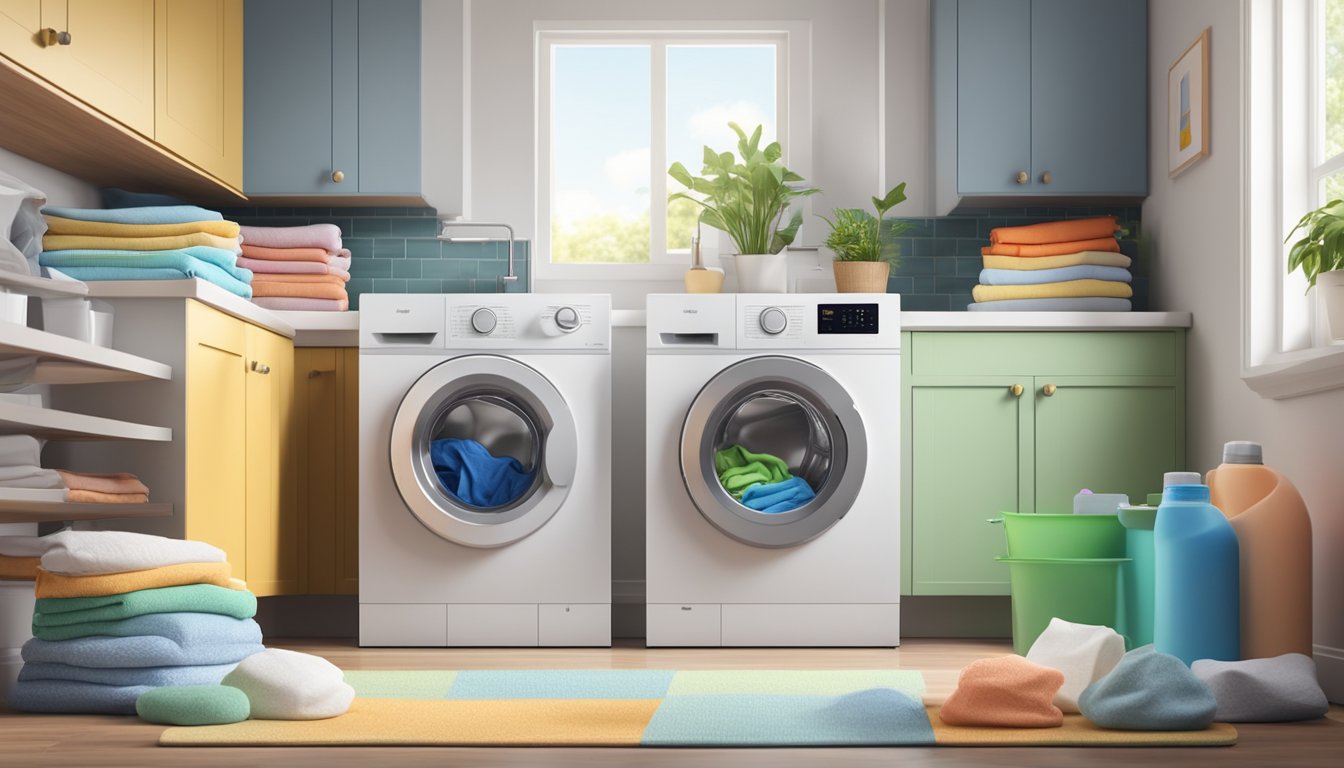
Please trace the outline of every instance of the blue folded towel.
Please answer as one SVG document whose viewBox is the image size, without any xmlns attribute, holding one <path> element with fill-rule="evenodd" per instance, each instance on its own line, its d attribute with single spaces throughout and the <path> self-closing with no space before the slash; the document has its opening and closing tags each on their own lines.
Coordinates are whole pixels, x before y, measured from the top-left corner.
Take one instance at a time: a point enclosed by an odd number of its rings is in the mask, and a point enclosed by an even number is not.
<svg viewBox="0 0 1344 768">
<path fill-rule="evenodd" d="M 42 265 L 62 269 L 66 267 L 120 267 L 177 269 L 184 272 L 204 264 L 219 268 L 238 281 L 250 284 L 253 276 L 252 271 L 236 265 L 239 252 L 207 246 L 194 246 L 182 249 L 143 251 L 85 249 L 44 251 L 41 255 Z"/>
<path fill-rule="evenodd" d="M 52 206 L 48 206 L 42 209 L 42 213 L 53 216 L 84 221 L 126 224 L 174 224 L 223 220 L 222 213 L 188 205 L 177 205 L 173 206 L 152 206 L 125 208 L 99 209 L 86 209 Z"/>
<path fill-rule="evenodd" d="M 212 665 L 121 668 L 92 668 L 59 663 L 28 663 L 21 668 L 18 677 L 19 681 L 60 680 L 114 686 L 173 686 L 219 684 L 225 676 L 236 667 L 235 663 Z"/>
<path fill-rule="evenodd" d="M 253 298 L 251 285 L 238 280 L 211 264 L 195 260 L 195 268 L 186 271 L 173 268 L 97 267 L 52 267 L 72 278 L 88 282 L 142 280 L 180 280 L 194 278 L 201 278 L 247 300 Z"/>
<path fill-rule="evenodd" d="M 801 478 L 796 476 L 777 483 L 759 484 L 748 487 L 744 492 L 740 500 L 743 505 L 762 513 L 773 514 L 788 512 L 803 506 L 815 498 L 815 493 L 808 483 Z"/>
<path fill-rule="evenodd" d="M 260 628 L 253 619 L 239 619 L 213 614 L 170 613 L 145 615 L 107 623 L 106 635 L 84 637 L 70 640 L 54 641 L 35 638 L 28 640 L 22 648 L 22 658 L 26 663 L 54 662 L 86 667 L 113 668 L 231 664 L 263 650 Z"/>
<path fill-rule="evenodd" d="M 493 507 L 505 505 L 519 498 L 532 485 L 534 473 L 526 472 L 519 461 L 511 457 L 495 457 L 482 444 L 473 440 L 446 438 L 431 442 L 430 452 L 432 463 L 441 482 L 452 495 L 467 504 L 479 507 Z"/>
<path fill-rule="evenodd" d="M 971 304 L 966 308 L 970 311 L 1130 311 L 1132 306 L 1129 299 L 1106 297 L 1080 297 L 1076 298 L 1052 298 L 1004 300 Z"/>
<path fill-rule="evenodd" d="M 8 700 L 10 707 L 21 712 L 38 713 L 136 715 L 135 703 L 139 696 L 154 688 L 146 685 L 117 686 L 62 680 L 31 680 L 16 682 L 9 691 Z"/>
<path fill-rule="evenodd" d="M 1093 265 L 1078 265 L 1067 267 L 1038 270 L 985 269 L 980 273 L 979 283 L 983 285 L 1014 285 L 1043 284 L 1084 279 L 1092 279 L 1128 283 L 1132 281 L 1131 273 L 1125 268 Z"/>
</svg>

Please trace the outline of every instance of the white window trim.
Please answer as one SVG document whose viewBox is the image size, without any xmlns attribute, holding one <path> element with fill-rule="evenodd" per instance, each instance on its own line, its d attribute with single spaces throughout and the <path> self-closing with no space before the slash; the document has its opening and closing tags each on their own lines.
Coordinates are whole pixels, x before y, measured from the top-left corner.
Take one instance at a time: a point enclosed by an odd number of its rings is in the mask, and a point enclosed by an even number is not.
<svg viewBox="0 0 1344 768">
<path fill-rule="evenodd" d="M 1283 350 L 1283 331 L 1285 283 L 1293 281 L 1283 270 L 1284 235 L 1301 214 L 1288 216 L 1290 210 L 1305 211 L 1310 173 L 1316 120 L 1305 121 L 1302 108 L 1309 82 L 1297 92 L 1284 88 L 1284 60 L 1280 55 L 1280 42 L 1288 37 L 1286 29 L 1295 30 L 1299 41 L 1306 30 L 1318 27 L 1308 17 L 1313 0 L 1243 0 L 1241 14 L 1243 37 L 1241 119 L 1243 128 L 1241 217 L 1244 229 L 1241 253 L 1242 344 L 1241 377 L 1250 388 L 1268 399 L 1282 399 L 1344 387 L 1344 344 L 1325 345 L 1317 343 L 1307 349 Z M 1320 324 L 1315 292 L 1310 292 L 1306 307 L 1315 343 L 1319 342 Z M 1313 45 L 1300 52 L 1304 58 L 1318 46 Z M 1296 168 L 1291 178 L 1284 171 Z"/>
<path fill-rule="evenodd" d="M 689 258 L 675 258 L 643 264 L 557 264 L 550 262 L 550 205 L 553 177 L 551 166 L 550 97 L 550 59 L 547 48 L 551 42 L 633 42 L 638 35 L 654 46 L 703 42 L 709 37 L 727 43 L 776 43 L 779 47 L 779 70 L 784 74 L 777 83 L 777 132 L 790 168 L 806 178 L 812 177 L 811 94 L 811 24 L 807 21 L 534 21 L 535 178 L 536 182 L 534 254 L 530 263 L 534 280 L 642 281 L 679 280 L 689 265 Z M 655 139 L 666 132 L 664 58 L 654 54 L 651 74 L 652 98 L 651 128 Z M 732 252 L 728 237 L 706 226 L 704 250 L 709 264 L 719 252 Z M 650 200 L 666 199 L 667 167 L 651 167 Z M 651 214 L 651 242 L 665 242 L 665 220 Z M 796 204 L 802 209 L 805 222 L 810 214 L 810 202 L 805 198 Z M 651 166 L 658 166 L 658 159 L 651 152 Z"/>
</svg>

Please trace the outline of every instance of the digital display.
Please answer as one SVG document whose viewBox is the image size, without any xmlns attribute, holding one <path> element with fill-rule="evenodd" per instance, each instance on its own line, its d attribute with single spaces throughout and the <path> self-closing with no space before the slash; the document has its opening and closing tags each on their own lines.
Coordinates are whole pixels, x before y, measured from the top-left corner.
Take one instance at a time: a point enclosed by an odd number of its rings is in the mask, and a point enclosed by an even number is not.
<svg viewBox="0 0 1344 768">
<path fill-rule="evenodd" d="M 878 304 L 873 303 L 863 304 L 818 304 L 817 334 L 879 334 Z"/>
</svg>

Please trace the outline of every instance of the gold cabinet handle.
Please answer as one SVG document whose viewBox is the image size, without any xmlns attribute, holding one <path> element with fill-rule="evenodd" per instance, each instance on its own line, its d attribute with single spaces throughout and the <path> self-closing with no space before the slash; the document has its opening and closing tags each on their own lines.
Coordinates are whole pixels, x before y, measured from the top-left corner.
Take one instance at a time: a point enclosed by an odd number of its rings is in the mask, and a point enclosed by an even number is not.
<svg viewBox="0 0 1344 768">
<path fill-rule="evenodd" d="M 37 38 L 43 47 L 50 47 L 58 45 L 66 46 L 71 44 L 71 34 L 67 31 L 59 31 L 53 28 L 44 28 L 37 33 Z"/>
<path fill-rule="evenodd" d="M 312 379 L 328 376 L 335 376 L 336 371 L 331 369 L 321 370 L 313 369 L 315 370 L 309 370 L 307 374 L 307 378 Z"/>
<path fill-rule="evenodd" d="M 334 170 L 331 175 L 331 180 L 335 183 L 340 183 L 345 179 L 345 174 L 340 170 Z"/>
<path fill-rule="evenodd" d="M 1018 172 L 1015 178 L 1016 183 L 1020 185 L 1026 185 L 1029 181 L 1030 177 L 1027 171 L 1023 170 Z"/>
<path fill-rule="evenodd" d="M 1021 397 L 1024 392 L 1024 388 L 1022 384 L 1013 384 L 1010 389 L 1011 393 L 1014 397 Z"/>
<path fill-rule="evenodd" d="M 1052 182 L 1052 175 L 1050 171 L 1046 171 L 1041 174 L 1041 182 L 1047 185 Z"/>
<path fill-rule="evenodd" d="M 1048 383 L 1043 386 L 1042 391 L 1043 395 L 1047 397 L 1052 397 L 1056 393 L 1057 389 L 1056 385 L 1052 383 Z"/>
<path fill-rule="evenodd" d="M 251 370 L 264 375 L 269 373 L 271 369 L 269 366 L 254 359 L 251 364 Z"/>
</svg>

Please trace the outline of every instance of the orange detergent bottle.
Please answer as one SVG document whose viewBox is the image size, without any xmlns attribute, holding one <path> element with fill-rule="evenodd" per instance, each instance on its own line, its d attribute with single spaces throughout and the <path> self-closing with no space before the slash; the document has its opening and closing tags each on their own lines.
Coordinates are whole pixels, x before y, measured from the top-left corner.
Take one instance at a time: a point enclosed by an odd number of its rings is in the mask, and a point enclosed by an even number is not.
<svg viewBox="0 0 1344 768">
<path fill-rule="evenodd" d="M 1240 549 L 1241 649 L 1242 659 L 1267 658 L 1289 653 L 1312 654 L 1312 569 L 1311 524 L 1304 500 L 1289 480 L 1282 474 L 1264 465 L 1260 443 L 1236 441 L 1225 443 L 1222 465 L 1206 474 L 1212 503 L 1227 516 L 1237 535 Z"/>
</svg>

